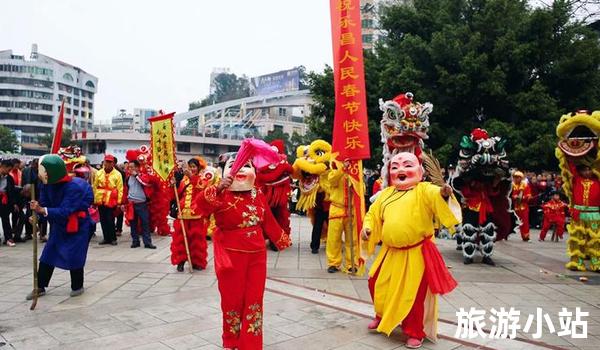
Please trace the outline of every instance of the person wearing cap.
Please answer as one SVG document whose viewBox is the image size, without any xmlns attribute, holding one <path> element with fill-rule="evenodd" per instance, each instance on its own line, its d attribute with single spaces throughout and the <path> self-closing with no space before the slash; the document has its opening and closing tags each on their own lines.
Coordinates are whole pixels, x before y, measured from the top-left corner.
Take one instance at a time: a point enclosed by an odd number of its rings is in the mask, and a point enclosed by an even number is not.
<svg viewBox="0 0 600 350">
<path fill-rule="evenodd" d="M 524 174 L 520 171 L 515 171 L 513 174 L 513 181 L 511 197 L 513 202 L 514 209 L 521 222 L 520 231 L 523 241 L 528 242 L 530 239 L 529 212 L 529 202 L 531 199 L 531 187 L 524 180 Z"/>
<path fill-rule="evenodd" d="M 71 297 L 81 295 L 84 291 L 84 266 L 86 261 L 90 231 L 92 223 L 88 211 L 94 197 L 91 186 L 84 179 L 69 176 L 64 162 L 58 155 L 48 154 L 41 158 L 39 163 L 39 177 L 43 184 L 40 187 L 40 198 L 39 202 L 35 199 L 30 202 L 30 208 L 50 223 L 50 235 L 41 255 L 38 270 L 38 297 L 45 294 L 55 267 L 70 271 L 71 279 Z M 26 296 L 27 301 L 34 297 L 34 290 Z"/>
<path fill-rule="evenodd" d="M 117 245 L 117 241 L 115 229 L 115 209 L 122 204 L 123 198 L 123 181 L 120 172 L 115 169 L 115 157 L 109 154 L 104 157 L 103 168 L 97 172 L 93 183 L 94 197 L 94 202 L 98 207 L 100 217 L 100 221 L 104 238 L 99 244 L 104 245 L 108 244 Z"/>
<path fill-rule="evenodd" d="M 547 233 L 550 228 L 555 224 L 555 233 L 558 238 L 562 239 L 565 228 L 566 212 L 568 205 L 561 200 L 560 195 L 558 191 L 552 191 L 552 199 L 542 205 L 543 211 L 543 223 L 539 238 L 539 241 L 544 241 Z"/>
</svg>

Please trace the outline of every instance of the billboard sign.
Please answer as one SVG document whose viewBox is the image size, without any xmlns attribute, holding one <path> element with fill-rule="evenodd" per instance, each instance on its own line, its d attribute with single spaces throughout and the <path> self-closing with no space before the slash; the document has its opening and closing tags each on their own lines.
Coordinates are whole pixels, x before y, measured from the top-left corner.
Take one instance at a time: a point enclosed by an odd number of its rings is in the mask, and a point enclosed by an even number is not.
<svg viewBox="0 0 600 350">
<path fill-rule="evenodd" d="M 265 95 L 282 92 L 295 91 L 299 90 L 300 82 L 300 74 L 299 69 L 292 69 L 255 77 L 251 79 L 251 85 L 255 95 Z"/>
</svg>

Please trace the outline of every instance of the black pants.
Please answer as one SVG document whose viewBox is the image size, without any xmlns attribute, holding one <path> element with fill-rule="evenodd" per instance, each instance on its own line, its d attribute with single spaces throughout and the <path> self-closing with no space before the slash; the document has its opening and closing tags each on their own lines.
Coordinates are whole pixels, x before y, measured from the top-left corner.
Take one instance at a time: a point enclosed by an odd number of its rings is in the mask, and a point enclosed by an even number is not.
<svg viewBox="0 0 600 350">
<path fill-rule="evenodd" d="M 13 238 L 12 226 L 11 225 L 10 218 L 11 208 L 10 208 L 6 205 L 0 204 L 0 218 L 1 220 L 4 237 L 4 243 L 8 240 L 12 240 Z"/>
<path fill-rule="evenodd" d="M 112 242 L 117 240 L 115 230 L 115 223 L 114 208 L 110 208 L 105 206 L 99 206 L 98 208 L 100 217 L 100 221 L 102 230 L 103 231 L 104 241 L 108 242 Z"/>
<path fill-rule="evenodd" d="M 38 288 L 43 289 L 47 288 L 51 279 L 55 267 L 41 262 L 40 261 L 38 269 Z M 71 280 L 71 290 L 78 290 L 83 287 L 84 279 L 84 268 L 70 270 Z"/>
<path fill-rule="evenodd" d="M 20 240 L 22 235 L 24 226 L 27 219 L 26 215 L 23 209 L 24 208 L 19 208 L 19 210 L 12 213 L 13 237 L 16 240 Z"/>
<path fill-rule="evenodd" d="M 123 229 L 123 225 L 124 215 L 122 212 L 117 216 L 116 215 L 116 220 L 115 231 L 118 232 L 122 233 Z"/>
<path fill-rule="evenodd" d="M 321 235 L 323 226 L 326 220 L 328 220 L 329 213 L 328 211 L 324 211 L 320 208 L 316 208 L 314 212 L 315 218 L 314 224 L 313 226 L 311 238 L 311 242 L 310 246 L 312 250 L 319 250 L 320 246 Z"/>
</svg>

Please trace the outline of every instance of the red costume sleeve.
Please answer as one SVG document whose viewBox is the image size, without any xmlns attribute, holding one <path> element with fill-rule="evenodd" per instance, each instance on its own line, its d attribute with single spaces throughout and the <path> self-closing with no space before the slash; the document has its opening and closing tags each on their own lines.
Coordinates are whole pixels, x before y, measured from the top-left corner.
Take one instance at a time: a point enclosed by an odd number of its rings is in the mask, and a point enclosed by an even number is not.
<svg viewBox="0 0 600 350">
<path fill-rule="evenodd" d="M 198 197 L 198 208 L 200 215 L 208 217 L 209 216 L 219 209 L 222 204 L 218 199 L 217 194 L 217 186 L 209 186 L 202 191 Z"/>
</svg>

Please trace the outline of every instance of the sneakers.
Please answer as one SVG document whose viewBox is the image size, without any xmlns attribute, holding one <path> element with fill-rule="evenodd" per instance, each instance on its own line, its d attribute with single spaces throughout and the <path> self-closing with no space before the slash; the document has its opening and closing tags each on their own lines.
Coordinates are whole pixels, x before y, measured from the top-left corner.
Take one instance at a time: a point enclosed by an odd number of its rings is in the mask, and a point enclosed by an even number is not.
<svg viewBox="0 0 600 350">
<path fill-rule="evenodd" d="M 311 253 L 314 254 L 319 254 L 319 249 L 318 248 L 316 249 L 311 249 Z"/>
<path fill-rule="evenodd" d="M 37 296 L 40 297 L 45 295 L 46 293 L 45 289 L 41 288 L 38 290 Z M 34 295 L 35 290 L 26 295 L 26 300 L 32 300 Z"/>
<path fill-rule="evenodd" d="M 70 296 L 73 297 L 79 296 L 84 293 L 84 289 L 83 287 L 77 290 L 73 290 L 70 292 Z"/>
<path fill-rule="evenodd" d="M 132 248 L 136 248 L 140 247 L 140 243 L 138 242 L 136 243 L 132 243 L 130 247 Z"/>
<path fill-rule="evenodd" d="M 484 258 L 483 256 L 482 263 L 484 264 L 492 266 L 496 266 L 495 262 L 490 258 L 492 257 L 486 256 Z"/>
<path fill-rule="evenodd" d="M 144 245 L 144 248 L 149 249 L 156 249 L 158 248 L 154 245 L 152 244 L 151 244 Z"/>
<path fill-rule="evenodd" d="M 111 245 L 116 246 L 118 244 L 117 241 L 118 240 L 113 240 L 115 241 L 110 242 Z"/>
<path fill-rule="evenodd" d="M 183 272 L 184 270 L 184 266 L 185 262 L 181 262 L 183 263 L 179 263 L 177 266 L 177 271 L 179 272 Z"/>
<path fill-rule="evenodd" d="M 9 246 L 10 247 L 14 247 L 16 246 L 15 242 L 11 239 L 10 239 L 6 241 L 5 240 L 5 245 Z"/>
<path fill-rule="evenodd" d="M 335 266 L 329 266 L 327 270 L 328 273 L 335 273 L 339 271 L 339 269 Z"/>
<path fill-rule="evenodd" d="M 408 339 L 406 342 L 406 347 L 410 349 L 416 349 L 421 348 L 422 344 L 422 340 L 414 338 L 408 338 Z"/>
<path fill-rule="evenodd" d="M 102 245 L 106 245 L 111 244 L 111 242 L 104 240 L 101 241 L 97 244 Z"/>
</svg>

